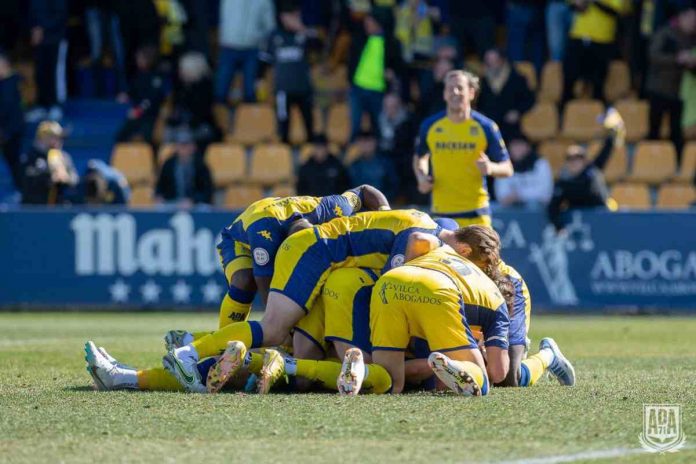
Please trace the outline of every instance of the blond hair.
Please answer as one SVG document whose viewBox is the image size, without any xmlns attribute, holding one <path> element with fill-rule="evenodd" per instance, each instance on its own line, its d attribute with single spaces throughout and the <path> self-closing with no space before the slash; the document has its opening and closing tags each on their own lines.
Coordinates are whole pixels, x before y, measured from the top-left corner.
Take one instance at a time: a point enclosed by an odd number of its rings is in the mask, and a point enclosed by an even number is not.
<svg viewBox="0 0 696 464">
<path fill-rule="evenodd" d="M 479 77 L 472 73 L 468 71 L 460 69 L 455 69 L 448 71 L 445 75 L 444 81 L 446 82 L 450 79 L 456 76 L 462 76 L 468 81 L 469 87 L 473 89 L 478 92 L 480 88 L 480 81 Z"/>
</svg>

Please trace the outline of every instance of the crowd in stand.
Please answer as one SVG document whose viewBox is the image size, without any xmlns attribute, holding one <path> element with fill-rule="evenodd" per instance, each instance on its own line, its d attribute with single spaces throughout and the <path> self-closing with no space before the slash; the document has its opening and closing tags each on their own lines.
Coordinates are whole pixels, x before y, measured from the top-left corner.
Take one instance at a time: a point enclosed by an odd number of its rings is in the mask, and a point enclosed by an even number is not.
<svg viewBox="0 0 696 464">
<path fill-rule="evenodd" d="M 23 191 L 26 204 L 71 201 L 66 192 L 79 184 L 70 162 L 60 163 L 59 174 L 53 168 L 51 149 L 60 149 L 61 125 L 41 124 L 32 149 L 21 152 L 27 123 L 63 119 L 62 104 L 69 95 L 79 95 L 81 82 L 75 78 L 78 69 L 94 70 L 96 95 L 129 104 L 128 116 L 116 133 L 115 142 L 143 140 L 154 146 L 172 144 L 175 155 L 162 164 L 153 192 L 159 201 L 187 205 L 214 202 L 214 184 L 204 155 L 209 144 L 223 141 L 231 129 L 215 108 L 234 114 L 240 103 L 268 103 L 274 108 L 279 141 L 291 144 L 291 115 L 300 114 L 306 140 L 312 144 L 311 156 L 302 158 L 295 175 L 298 194 L 324 195 L 344 190 L 349 185 L 370 183 L 401 204 L 427 204 L 428 198 L 418 193 L 411 163 L 418 126 L 424 118 L 443 109 L 443 78 L 450 69 L 469 68 L 482 77 L 476 109 L 496 121 L 507 143 L 515 169 L 514 177 L 497 180 L 493 191 L 499 205 L 509 207 L 545 208 L 554 201 L 554 172 L 520 125 L 539 98 L 518 63 L 531 63 L 531 79 L 538 81 L 547 62 L 561 62 L 563 78 L 557 113 L 577 95 L 577 81 L 584 81 L 588 95 L 610 107 L 605 87 L 611 61 L 619 58 L 630 65 L 631 96 L 649 101 L 649 139 L 660 139 L 663 115 L 669 115 L 669 136 L 679 157 L 688 139 L 696 138 L 696 3 L 691 0 L 507 0 L 472 1 L 452 0 L 66 0 L 5 0 L 0 16 L 0 145 L 17 189 Z M 325 116 L 327 107 L 342 100 L 348 103 L 350 128 L 347 144 L 333 144 L 316 124 L 315 109 Z M 21 83 L 11 64 L 30 56 L 33 63 L 36 99 L 22 102 Z M 91 198 L 124 182 L 93 179 L 103 167 L 94 162 L 82 181 Z M 345 68 L 345 94 L 318 92 L 316 79 L 335 74 Z M 100 69 L 111 69 L 112 84 L 98 78 Z M 567 166 L 586 154 L 568 153 Z M 127 193 L 108 196 L 127 202 Z M 236 76 L 241 76 L 241 86 L 234 85 Z"/>
</svg>

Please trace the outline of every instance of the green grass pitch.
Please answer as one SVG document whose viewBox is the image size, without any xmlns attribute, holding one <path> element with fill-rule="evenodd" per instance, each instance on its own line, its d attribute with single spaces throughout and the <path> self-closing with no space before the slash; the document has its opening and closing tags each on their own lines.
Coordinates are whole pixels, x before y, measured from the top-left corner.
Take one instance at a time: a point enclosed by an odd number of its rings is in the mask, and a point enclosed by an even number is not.
<svg viewBox="0 0 696 464">
<path fill-rule="evenodd" d="M 607 459 L 603 462 L 696 462 L 696 318 L 533 316 L 531 335 L 535 345 L 542 336 L 553 335 L 577 369 L 578 386 L 564 389 L 548 379 L 528 389 L 496 389 L 486 398 L 464 398 L 446 394 L 418 394 L 341 398 L 333 394 L 292 395 L 276 394 L 265 396 L 230 394 L 213 396 L 176 393 L 94 392 L 84 367 L 83 342 L 89 338 L 110 350 L 119 360 L 138 366 L 159 366 L 163 351 L 162 334 L 172 328 L 209 329 L 217 322 L 214 314 L 159 314 L 0 313 L 0 463 L 27 462 L 343 462 L 357 463 L 376 462 L 491 462 L 537 458 L 619 448 L 637 449 L 642 425 L 643 403 L 681 403 L 688 448 L 672 455 L 637 454 Z"/>
</svg>

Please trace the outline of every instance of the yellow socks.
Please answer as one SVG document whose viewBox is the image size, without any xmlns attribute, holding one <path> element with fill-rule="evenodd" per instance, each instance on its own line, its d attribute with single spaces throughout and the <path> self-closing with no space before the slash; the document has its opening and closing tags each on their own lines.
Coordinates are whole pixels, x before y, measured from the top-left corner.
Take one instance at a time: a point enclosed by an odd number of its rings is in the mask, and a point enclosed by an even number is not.
<svg viewBox="0 0 696 464">
<path fill-rule="evenodd" d="M 480 388 L 482 395 L 487 395 L 489 388 L 488 381 L 486 373 L 475 363 L 469 361 L 451 360 L 450 362 L 461 370 L 465 372 L 471 376 Z"/>
<path fill-rule="evenodd" d="M 378 364 L 366 364 L 366 374 L 363 383 L 363 391 L 366 393 L 382 394 L 387 393 L 392 389 L 392 381 L 391 377 L 385 368 Z"/>
<path fill-rule="evenodd" d="M 199 360 L 209 356 L 215 356 L 221 354 L 225 349 L 229 341 L 237 340 L 242 342 L 249 349 L 261 347 L 263 343 L 263 332 L 260 324 L 256 321 L 244 322 L 233 323 L 226 326 L 213 333 L 195 341 L 190 345 L 196 350 Z"/>
<path fill-rule="evenodd" d="M 183 391 L 183 388 L 176 378 L 163 368 L 153 368 L 151 369 L 139 370 L 136 374 L 137 376 L 138 386 L 140 390 L 153 391 Z"/>
<path fill-rule="evenodd" d="M 546 370 L 553 359 L 553 355 L 550 350 L 545 349 L 521 362 L 520 373 L 519 386 L 522 387 L 532 386 L 539 380 Z"/>
<path fill-rule="evenodd" d="M 296 359 L 294 367 L 291 363 L 286 362 L 286 373 L 290 375 L 294 375 L 302 377 L 312 381 L 316 381 L 322 384 L 324 388 L 335 391 L 337 390 L 337 379 L 340 373 L 342 364 L 337 361 L 320 360 L 322 361 L 313 360 Z"/>
<path fill-rule="evenodd" d="M 245 302 L 238 301 L 232 298 L 228 292 L 224 297 L 220 307 L 219 318 L 219 329 L 232 323 L 246 321 L 251 310 L 251 301 Z"/>
</svg>

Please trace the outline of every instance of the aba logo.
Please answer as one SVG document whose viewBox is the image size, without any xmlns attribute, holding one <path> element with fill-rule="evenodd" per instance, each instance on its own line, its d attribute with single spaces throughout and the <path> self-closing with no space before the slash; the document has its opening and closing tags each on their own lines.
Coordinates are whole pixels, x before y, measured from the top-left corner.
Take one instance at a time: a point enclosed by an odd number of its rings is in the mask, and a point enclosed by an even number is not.
<svg viewBox="0 0 696 464">
<path fill-rule="evenodd" d="M 262 230 L 258 232 L 256 232 L 260 235 L 265 239 L 269 241 L 272 241 L 272 236 L 270 232 L 266 230 Z"/>
<path fill-rule="evenodd" d="M 648 451 L 654 453 L 675 452 L 684 446 L 686 437 L 681 428 L 681 409 L 679 405 L 653 405 L 645 404 L 643 408 L 643 430 L 639 437 L 642 447 Z"/>
<path fill-rule="evenodd" d="M 269 262 L 270 258 L 268 251 L 262 248 L 258 247 L 253 250 L 253 258 L 257 265 L 261 266 L 265 265 Z"/>
</svg>

